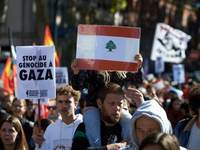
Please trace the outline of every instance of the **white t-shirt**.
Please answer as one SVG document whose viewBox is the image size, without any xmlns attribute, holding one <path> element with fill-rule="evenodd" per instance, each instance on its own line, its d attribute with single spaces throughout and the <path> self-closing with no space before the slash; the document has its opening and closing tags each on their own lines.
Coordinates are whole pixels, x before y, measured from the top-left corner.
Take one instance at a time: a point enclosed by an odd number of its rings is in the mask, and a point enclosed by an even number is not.
<svg viewBox="0 0 200 150">
<path fill-rule="evenodd" d="M 198 128 L 196 122 L 195 122 L 192 127 L 188 143 L 187 148 L 189 150 L 200 150 L 200 128 Z"/>
</svg>

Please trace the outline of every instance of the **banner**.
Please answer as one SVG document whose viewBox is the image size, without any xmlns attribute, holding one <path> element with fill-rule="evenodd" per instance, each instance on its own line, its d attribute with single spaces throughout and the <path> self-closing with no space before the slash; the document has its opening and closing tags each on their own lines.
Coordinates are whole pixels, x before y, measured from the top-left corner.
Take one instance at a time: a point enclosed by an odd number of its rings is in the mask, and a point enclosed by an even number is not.
<svg viewBox="0 0 200 150">
<path fill-rule="evenodd" d="M 76 57 L 79 63 L 78 69 L 106 70 L 127 71 L 137 71 L 137 63 L 138 62 L 134 61 L 134 56 L 139 52 L 140 32 L 140 28 L 123 27 L 109 26 L 87 25 L 79 25 L 78 28 L 77 46 L 76 53 Z"/>
<path fill-rule="evenodd" d="M 170 26 L 163 23 L 158 23 L 156 27 L 156 29 L 153 44 L 151 54 L 151 60 L 155 61 L 157 57 L 162 56 L 164 62 L 169 62 L 178 63 L 182 62 L 185 57 L 185 51 L 187 48 L 187 44 L 191 37 L 192 36 L 188 35 L 180 30 L 170 27 Z"/>
<path fill-rule="evenodd" d="M 56 96 L 55 72 L 55 60 L 54 55 L 55 47 L 53 46 L 17 46 L 17 69 L 18 91 L 18 98 L 21 99 L 34 99 L 51 98 L 55 98 Z"/>
<path fill-rule="evenodd" d="M 69 84 L 68 81 L 68 72 L 67 67 L 57 67 L 56 70 L 56 87 L 63 86 L 64 85 L 68 85 Z"/>
</svg>

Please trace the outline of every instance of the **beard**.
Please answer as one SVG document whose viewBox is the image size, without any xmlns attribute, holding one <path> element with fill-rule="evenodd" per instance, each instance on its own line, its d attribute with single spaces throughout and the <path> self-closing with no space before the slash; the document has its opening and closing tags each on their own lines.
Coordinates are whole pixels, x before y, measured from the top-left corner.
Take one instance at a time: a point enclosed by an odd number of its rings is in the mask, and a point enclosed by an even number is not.
<svg viewBox="0 0 200 150">
<path fill-rule="evenodd" d="M 108 115 L 109 114 L 105 111 L 104 107 L 102 107 L 101 114 L 101 118 L 105 121 L 111 124 L 114 124 L 119 122 L 120 114 L 118 118 L 114 119 L 112 119 L 112 117 Z"/>
</svg>

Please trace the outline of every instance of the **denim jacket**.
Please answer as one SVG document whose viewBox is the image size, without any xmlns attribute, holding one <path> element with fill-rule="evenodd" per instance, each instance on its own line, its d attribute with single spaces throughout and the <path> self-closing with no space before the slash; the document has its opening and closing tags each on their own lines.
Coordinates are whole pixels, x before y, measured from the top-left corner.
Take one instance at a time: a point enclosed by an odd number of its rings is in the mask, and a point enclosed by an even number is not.
<svg viewBox="0 0 200 150">
<path fill-rule="evenodd" d="M 194 117 L 188 120 L 186 119 L 181 120 L 177 125 L 174 130 L 173 133 L 178 139 L 181 146 L 185 147 L 186 149 L 189 140 L 191 129 L 193 125 L 196 121 L 197 120 L 197 116 Z M 183 130 L 182 132 L 181 129 L 183 126 L 184 126 L 185 126 Z M 189 122 L 185 125 L 184 125 L 186 121 Z"/>
</svg>

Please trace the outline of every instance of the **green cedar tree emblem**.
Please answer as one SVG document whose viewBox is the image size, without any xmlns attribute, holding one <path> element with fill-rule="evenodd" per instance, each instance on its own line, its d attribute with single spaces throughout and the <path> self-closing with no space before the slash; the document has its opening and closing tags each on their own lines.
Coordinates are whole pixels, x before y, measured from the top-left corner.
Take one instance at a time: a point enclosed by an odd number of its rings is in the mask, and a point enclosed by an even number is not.
<svg viewBox="0 0 200 150">
<path fill-rule="evenodd" d="M 110 52 L 112 52 L 112 49 L 116 49 L 116 47 L 115 43 L 111 40 L 106 44 L 106 47 L 104 48 L 109 49 Z"/>
</svg>

